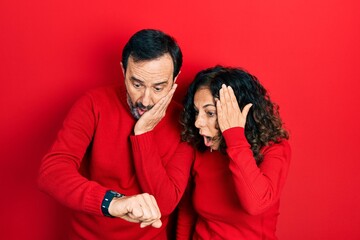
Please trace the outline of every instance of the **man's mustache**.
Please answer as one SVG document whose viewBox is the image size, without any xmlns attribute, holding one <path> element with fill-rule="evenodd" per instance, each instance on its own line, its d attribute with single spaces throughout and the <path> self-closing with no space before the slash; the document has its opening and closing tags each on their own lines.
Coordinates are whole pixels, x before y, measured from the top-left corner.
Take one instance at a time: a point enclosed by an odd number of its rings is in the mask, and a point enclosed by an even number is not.
<svg viewBox="0 0 360 240">
<path fill-rule="evenodd" d="M 135 105 L 136 108 L 140 108 L 142 110 L 149 110 L 154 106 L 152 105 L 144 106 L 141 102 L 137 102 Z"/>
</svg>

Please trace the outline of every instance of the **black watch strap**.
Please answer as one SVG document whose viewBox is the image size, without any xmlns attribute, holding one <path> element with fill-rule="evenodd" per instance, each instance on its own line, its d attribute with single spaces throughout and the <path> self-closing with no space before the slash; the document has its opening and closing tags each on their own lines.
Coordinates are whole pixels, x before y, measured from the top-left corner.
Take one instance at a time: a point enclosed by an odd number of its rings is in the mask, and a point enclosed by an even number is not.
<svg viewBox="0 0 360 240">
<path fill-rule="evenodd" d="M 110 203 L 114 197 L 119 198 L 123 197 L 124 195 L 112 190 L 109 190 L 106 192 L 101 205 L 101 209 L 104 216 L 111 217 L 113 217 L 109 212 L 108 210 Z"/>
</svg>

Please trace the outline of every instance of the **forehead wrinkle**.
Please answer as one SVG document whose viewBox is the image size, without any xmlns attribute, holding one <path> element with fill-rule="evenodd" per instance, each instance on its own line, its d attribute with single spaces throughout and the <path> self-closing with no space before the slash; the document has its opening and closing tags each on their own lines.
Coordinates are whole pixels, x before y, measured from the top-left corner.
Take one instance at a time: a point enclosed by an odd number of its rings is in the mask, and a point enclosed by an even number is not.
<svg viewBox="0 0 360 240">
<path fill-rule="evenodd" d="M 168 69 L 166 65 L 161 68 L 162 69 L 167 69 L 165 70 L 160 70 L 159 72 L 159 67 L 154 67 L 154 68 L 144 66 L 147 64 L 152 64 L 148 62 L 138 62 L 136 63 L 130 62 L 128 66 L 128 72 L 130 76 L 129 76 L 131 80 L 135 80 L 143 83 L 147 83 L 149 82 L 153 85 L 157 85 L 164 84 L 168 83 L 171 78 L 172 78 L 172 74 L 173 68 L 169 68 Z M 157 60 L 152 60 L 155 61 Z"/>
<path fill-rule="evenodd" d="M 194 106 L 196 106 L 196 104 L 200 105 L 199 107 L 203 109 L 205 109 L 209 107 L 213 107 L 216 108 L 214 98 L 208 88 L 199 88 L 196 92 L 194 98 Z"/>
</svg>

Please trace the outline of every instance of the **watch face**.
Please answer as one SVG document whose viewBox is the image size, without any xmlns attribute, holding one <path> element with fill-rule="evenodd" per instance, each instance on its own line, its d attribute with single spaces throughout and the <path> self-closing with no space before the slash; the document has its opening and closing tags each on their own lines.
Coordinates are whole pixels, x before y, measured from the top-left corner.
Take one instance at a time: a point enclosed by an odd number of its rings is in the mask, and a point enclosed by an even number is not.
<svg viewBox="0 0 360 240">
<path fill-rule="evenodd" d="M 124 196 L 124 195 L 112 190 L 108 191 L 112 194 L 114 195 L 112 196 L 119 198 L 123 196 Z"/>
</svg>

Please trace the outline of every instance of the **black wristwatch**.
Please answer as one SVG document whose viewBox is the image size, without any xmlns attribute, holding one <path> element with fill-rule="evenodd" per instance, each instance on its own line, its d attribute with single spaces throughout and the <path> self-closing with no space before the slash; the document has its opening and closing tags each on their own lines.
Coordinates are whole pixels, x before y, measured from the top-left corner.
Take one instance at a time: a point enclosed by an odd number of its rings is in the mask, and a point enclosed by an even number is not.
<svg viewBox="0 0 360 240">
<path fill-rule="evenodd" d="M 104 216 L 111 217 L 113 217 L 109 212 L 108 210 L 110 203 L 111 202 L 113 198 L 120 198 L 124 196 L 123 194 L 117 192 L 112 190 L 109 190 L 106 192 L 101 205 L 101 209 Z"/>
</svg>

